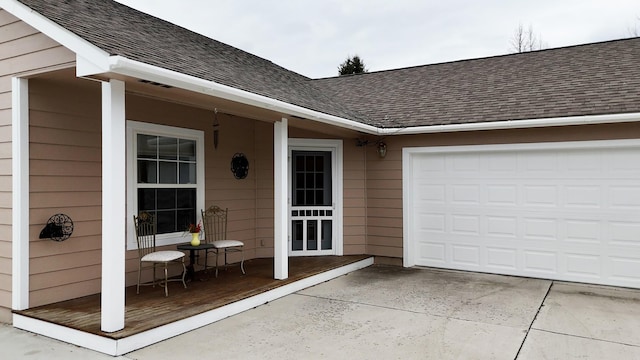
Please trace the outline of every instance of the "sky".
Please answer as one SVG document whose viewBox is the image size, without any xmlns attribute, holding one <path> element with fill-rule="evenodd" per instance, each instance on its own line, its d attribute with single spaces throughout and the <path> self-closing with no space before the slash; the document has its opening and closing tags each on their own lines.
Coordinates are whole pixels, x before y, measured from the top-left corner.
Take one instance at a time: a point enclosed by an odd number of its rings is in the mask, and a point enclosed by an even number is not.
<svg viewBox="0 0 640 360">
<path fill-rule="evenodd" d="M 369 72 L 513 53 L 514 32 L 521 24 L 525 30 L 531 28 L 545 49 L 624 38 L 640 33 L 640 1 L 635 0 L 436 0 L 161 0 L 116 0 L 119 2 L 271 61 L 283 67 L 312 78 L 337 77 L 339 65 L 352 55 L 359 55 Z"/>
</svg>

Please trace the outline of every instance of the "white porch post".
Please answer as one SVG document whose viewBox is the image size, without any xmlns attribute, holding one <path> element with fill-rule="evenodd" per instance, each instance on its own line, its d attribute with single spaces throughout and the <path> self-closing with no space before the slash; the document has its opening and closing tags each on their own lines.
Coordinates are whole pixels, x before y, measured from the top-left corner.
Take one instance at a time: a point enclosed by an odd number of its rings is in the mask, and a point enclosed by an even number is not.
<svg viewBox="0 0 640 360">
<path fill-rule="evenodd" d="M 288 124 L 286 118 L 282 118 L 281 122 L 274 123 L 274 277 L 277 279 L 284 279 L 288 278 L 288 193 L 288 173 L 287 169 L 288 159 Z"/>
<path fill-rule="evenodd" d="M 12 205 L 12 310 L 23 310 L 29 308 L 29 221 L 29 136 L 29 103 L 28 80 L 21 78 L 12 78 Z"/>
<path fill-rule="evenodd" d="M 114 332 L 124 328 L 125 318 L 125 260 L 126 238 L 126 160 L 125 89 L 124 82 L 117 80 L 102 83 L 102 271 L 101 316 L 101 330 L 107 332 Z"/>
</svg>

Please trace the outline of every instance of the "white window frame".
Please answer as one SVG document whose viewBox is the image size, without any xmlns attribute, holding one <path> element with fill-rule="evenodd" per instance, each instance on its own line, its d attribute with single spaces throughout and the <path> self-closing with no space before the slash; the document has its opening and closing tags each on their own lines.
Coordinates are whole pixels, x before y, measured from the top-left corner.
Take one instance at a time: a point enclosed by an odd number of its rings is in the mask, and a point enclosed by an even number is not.
<svg viewBox="0 0 640 360">
<path fill-rule="evenodd" d="M 135 236 L 135 230 L 133 221 L 133 217 L 138 211 L 137 170 L 137 135 L 142 134 L 158 136 L 164 136 L 192 140 L 196 141 L 196 170 L 197 174 L 196 179 L 196 219 L 200 218 L 198 209 L 203 209 L 205 202 L 205 146 L 204 131 L 184 128 L 140 122 L 128 120 L 126 125 L 127 141 L 126 147 L 127 149 L 127 250 L 133 250 L 137 249 L 137 242 Z M 175 233 L 159 234 L 156 238 L 156 245 L 161 246 L 182 243 L 190 240 L 184 237 L 184 232 L 173 232 Z"/>
<path fill-rule="evenodd" d="M 318 139 L 290 138 L 288 141 L 288 176 L 289 181 L 288 188 L 288 213 L 287 217 L 288 225 L 288 256 L 297 256 L 318 255 L 316 256 L 331 255 L 341 256 L 344 254 L 343 211 L 343 189 L 344 185 L 343 170 L 343 141 L 331 139 Z M 327 151 L 331 152 L 333 189 L 332 200 L 334 223 L 333 224 L 334 248 L 330 250 L 299 251 L 291 252 L 292 230 L 292 219 L 291 215 L 292 207 L 292 168 L 291 163 L 292 151 Z"/>
</svg>

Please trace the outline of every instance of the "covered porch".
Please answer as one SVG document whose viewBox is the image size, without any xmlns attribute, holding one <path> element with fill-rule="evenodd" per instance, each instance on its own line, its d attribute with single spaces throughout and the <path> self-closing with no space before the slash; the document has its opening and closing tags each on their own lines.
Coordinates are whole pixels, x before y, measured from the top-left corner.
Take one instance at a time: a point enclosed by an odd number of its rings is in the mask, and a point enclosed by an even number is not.
<svg viewBox="0 0 640 360">
<path fill-rule="evenodd" d="M 349 256 L 293 257 L 288 259 L 289 277 L 284 280 L 273 279 L 274 259 L 270 258 L 253 259 L 246 262 L 247 274 L 242 276 L 239 268 L 231 267 L 226 271 L 222 271 L 218 278 L 198 271 L 196 280 L 189 283 L 185 290 L 179 282 L 171 282 L 169 297 L 165 297 L 161 287 L 141 287 L 140 294 L 136 294 L 136 286 L 126 287 L 126 312 L 124 329 L 114 332 L 101 331 L 101 295 L 97 294 L 14 312 L 14 326 L 111 355 L 120 355 L 214 322 L 292 293 L 373 264 L 373 258 L 366 255 L 351 255 Z"/>
</svg>

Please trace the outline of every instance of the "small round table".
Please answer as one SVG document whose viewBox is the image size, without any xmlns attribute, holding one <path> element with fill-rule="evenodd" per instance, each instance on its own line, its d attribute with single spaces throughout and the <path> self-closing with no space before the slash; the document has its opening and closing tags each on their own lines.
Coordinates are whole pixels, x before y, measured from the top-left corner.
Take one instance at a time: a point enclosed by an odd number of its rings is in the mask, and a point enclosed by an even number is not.
<svg viewBox="0 0 640 360">
<path fill-rule="evenodd" d="M 190 253 L 189 256 L 190 261 L 187 267 L 186 279 L 187 277 L 190 281 L 195 279 L 195 267 L 194 269 L 196 255 L 196 251 L 211 249 L 214 247 L 213 244 L 206 243 L 202 243 L 198 246 L 194 246 L 189 243 L 185 243 L 177 245 L 177 250 L 189 250 Z"/>
</svg>

